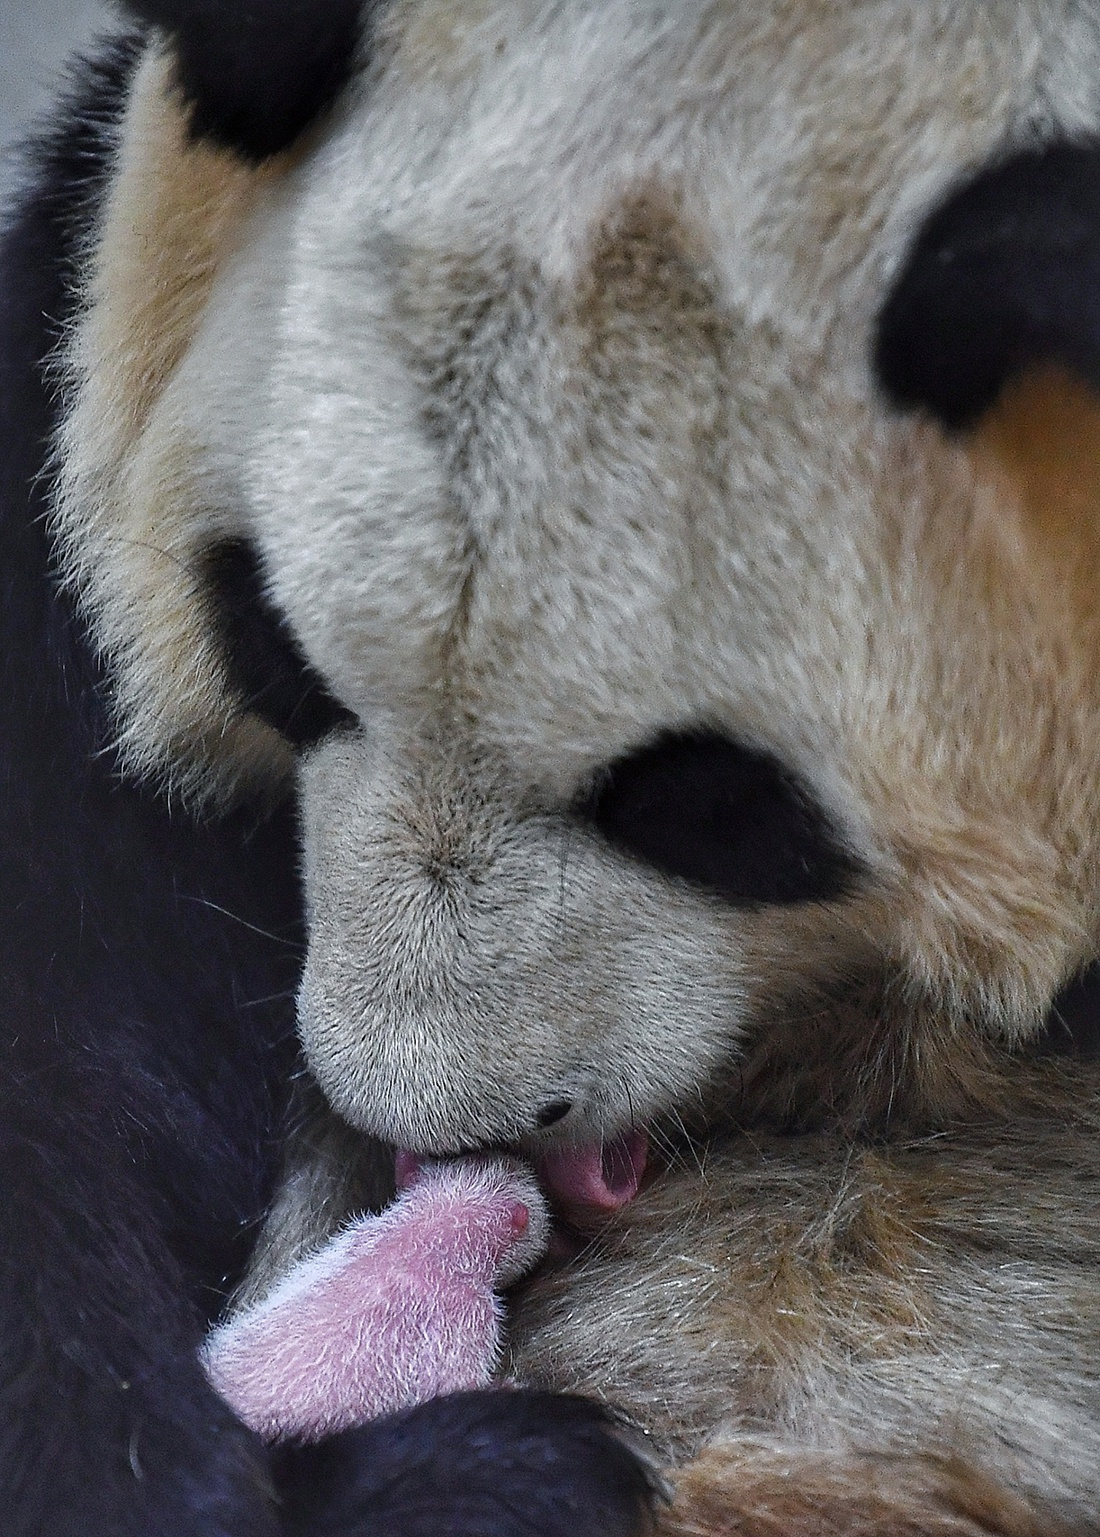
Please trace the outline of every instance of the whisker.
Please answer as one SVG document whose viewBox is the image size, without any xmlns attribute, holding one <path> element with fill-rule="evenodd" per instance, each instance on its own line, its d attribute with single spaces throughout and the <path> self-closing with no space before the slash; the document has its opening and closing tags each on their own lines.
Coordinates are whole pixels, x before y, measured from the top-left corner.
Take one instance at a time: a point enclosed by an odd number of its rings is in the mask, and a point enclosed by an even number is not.
<svg viewBox="0 0 1100 1537">
<path fill-rule="evenodd" d="M 252 923 L 228 909 L 208 899 L 177 892 L 177 900 L 192 903 L 222 914 L 252 932 L 286 948 L 301 953 L 303 948 L 299 941 L 290 941 L 274 933 Z"/>
</svg>

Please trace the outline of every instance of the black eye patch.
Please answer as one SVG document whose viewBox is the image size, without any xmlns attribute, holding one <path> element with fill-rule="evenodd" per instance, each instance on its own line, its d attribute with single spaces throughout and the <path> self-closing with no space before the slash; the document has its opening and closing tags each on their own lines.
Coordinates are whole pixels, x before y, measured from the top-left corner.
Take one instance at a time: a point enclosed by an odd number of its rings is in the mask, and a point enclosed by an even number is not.
<svg viewBox="0 0 1100 1537">
<path fill-rule="evenodd" d="M 1033 365 L 1059 364 L 1100 390 L 1100 145 L 1062 142 L 1013 155 L 965 182 L 927 219 L 897 277 L 878 319 L 873 362 L 879 383 L 895 406 L 925 409 L 949 429 L 966 429 L 991 407 L 1006 384 Z"/>
<path fill-rule="evenodd" d="M 294 633 L 266 591 L 261 561 L 255 548 L 246 540 L 231 540 L 216 545 L 207 553 L 204 564 L 211 618 L 224 654 L 230 686 L 243 703 L 298 747 L 308 746 L 339 728 L 356 724 L 357 717 L 330 694 L 318 672 L 309 664 Z"/>
<path fill-rule="evenodd" d="M 364 47 L 364 35 L 382 0 L 262 0 L 125 0 L 127 10 L 140 20 L 166 30 L 174 44 L 179 82 L 190 110 L 192 131 L 258 162 L 286 148 L 334 100 L 348 80 Z"/>
<path fill-rule="evenodd" d="M 577 809 L 613 846 L 666 873 L 693 882 L 739 907 L 833 899 L 850 888 L 859 866 L 845 849 L 822 808 L 772 757 L 737 745 L 715 733 L 667 735 L 612 764 Z"/>
</svg>

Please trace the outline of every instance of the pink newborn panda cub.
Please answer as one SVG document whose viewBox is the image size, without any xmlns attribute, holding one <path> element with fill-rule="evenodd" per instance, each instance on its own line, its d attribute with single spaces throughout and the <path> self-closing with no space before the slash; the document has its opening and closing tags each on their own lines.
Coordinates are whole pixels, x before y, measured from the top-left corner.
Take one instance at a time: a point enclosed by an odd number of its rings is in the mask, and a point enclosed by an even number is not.
<svg viewBox="0 0 1100 1537">
<path fill-rule="evenodd" d="M 290 1270 L 268 1295 L 212 1332 L 203 1349 L 203 1364 L 211 1383 L 244 1422 L 268 1441 L 314 1441 L 441 1395 L 490 1385 L 500 1362 L 503 1313 L 499 1293 L 536 1265 L 546 1251 L 551 1227 L 546 1202 L 533 1172 L 512 1158 L 481 1155 L 424 1163 L 403 1152 L 397 1156 L 398 1199 L 381 1214 L 363 1216 Z M 555 1154 L 540 1165 L 540 1176 L 559 1210 L 567 1217 L 609 1212 L 631 1200 L 637 1191 L 647 1159 L 644 1133 L 634 1133 L 602 1148 L 578 1148 Z"/>
<path fill-rule="evenodd" d="M 502 1309 L 498 1293 L 536 1264 L 547 1247 L 549 1224 L 545 1203 L 532 1173 L 510 1158 L 471 1157 L 424 1164 L 398 1159 L 399 1183 L 405 1184 L 396 1201 L 380 1214 L 361 1217 L 312 1255 L 298 1263 L 268 1295 L 212 1332 L 203 1349 L 203 1365 L 213 1386 L 246 1424 L 269 1441 L 313 1441 L 444 1394 L 489 1385 L 499 1362 Z"/>
</svg>

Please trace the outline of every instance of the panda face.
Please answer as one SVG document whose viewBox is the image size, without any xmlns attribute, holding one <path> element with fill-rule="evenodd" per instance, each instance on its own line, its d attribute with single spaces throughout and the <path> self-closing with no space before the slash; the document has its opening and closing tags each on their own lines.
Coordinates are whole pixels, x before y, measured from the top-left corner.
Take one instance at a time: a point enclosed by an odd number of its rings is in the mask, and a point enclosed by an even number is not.
<svg viewBox="0 0 1100 1537">
<path fill-rule="evenodd" d="M 116 681 L 123 746 L 132 765 L 209 787 L 283 776 L 297 740 L 310 939 L 299 1009 L 306 1056 L 334 1106 L 355 1125 L 415 1151 L 609 1137 L 634 1124 L 750 1099 L 782 1115 L 946 1110 L 980 1093 L 991 1051 L 1035 1031 L 1058 985 L 1093 954 L 1100 911 L 1100 721 L 1092 595 L 1100 554 L 1091 483 L 1100 417 L 1075 359 L 1044 336 L 1012 356 L 962 434 L 921 385 L 907 399 L 889 371 L 921 345 L 952 289 L 917 237 L 931 214 L 986 166 L 1100 126 L 1100 14 L 1085 6 L 1047 21 L 1034 5 L 770 4 L 407 0 L 379 21 L 376 56 L 310 138 L 259 170 L 187 136 L 165 56 L 151 50 L 138 80 L 84 318 L 69 350 L 77 387 L 65 437 L 58 527 Z M 175 216 L 150 192 L 174 179 Z"/>
</svg>

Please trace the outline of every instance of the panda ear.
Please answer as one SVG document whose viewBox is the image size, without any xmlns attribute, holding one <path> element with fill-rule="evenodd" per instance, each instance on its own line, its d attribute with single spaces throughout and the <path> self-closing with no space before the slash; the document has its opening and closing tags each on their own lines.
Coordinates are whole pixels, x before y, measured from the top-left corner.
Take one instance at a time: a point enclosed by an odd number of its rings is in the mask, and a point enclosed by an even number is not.
<svg viewBox="0 0 1100 1537">
<path fill-rule="evenodd" d="M 962 430 L 977 421 L 1014 377 L 1035 366 L 1060 365 L 1100 393 L 1100 144 L 1061 143 L 1015 155 L 986 170 L 957 190 L 927 221 L 903 265 L 879 317 L 873 358 L 879 381 L 895 406 L 925 409 L 949 429 Z"/>
<path fill-rule="evenodd" d="M 236 150 L 256 162 L 286 148 L 335 97 L 349 77 L 372 5 L 361 0 L 196 0 L 127 0 L 128 8 L 137 19 L 157 25 L 172 37 L 177 54 L 180 85 L 191 106 L 192 133 Z"/>
</svg>

